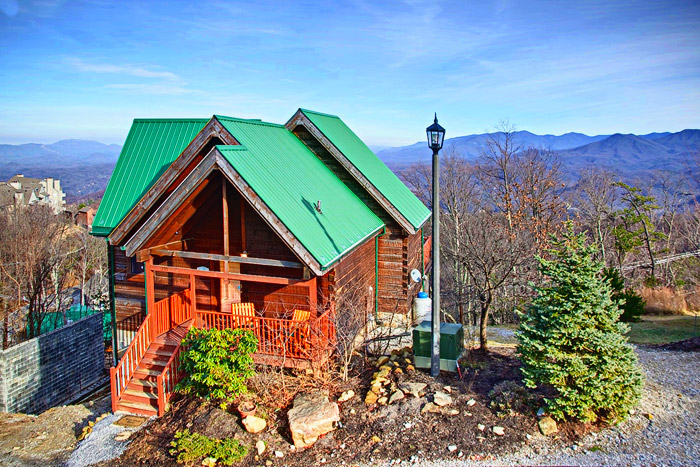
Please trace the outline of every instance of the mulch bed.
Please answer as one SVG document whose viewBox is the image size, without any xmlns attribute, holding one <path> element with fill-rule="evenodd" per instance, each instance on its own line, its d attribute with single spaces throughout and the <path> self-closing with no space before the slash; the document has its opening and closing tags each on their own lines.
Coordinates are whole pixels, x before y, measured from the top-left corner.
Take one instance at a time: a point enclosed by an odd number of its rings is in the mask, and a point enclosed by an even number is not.
<svg viewBox="0 0 700 467">
<path fill-rule="evenodd" d="M 689 339 L 672 343 L 653 346 L 653 348 L 664 350 L 673 351 L 685 351 L 689 352 L 694 351 L 700 351 L 700 337 L 697 337 Z"/>
<path fill-rule="evenodd" d="M 281 408 L 264 408 L 269 427 L 260 435 L 251 435 L 243 429 L 238 416 L 230 414 L 207 402 L 181 397 L 172 401 L 172 410 L 139 432 L 121 457 L 108 465 L 176 465 L 174 457 L 168 453 L 176 431 L 187 428 L 216 438 L 233 437 L 250 446 L 250 453 L 239 465 L 279 465 L 297 466 L 373 463 L 391 459 L 436 459 L 440 458 L 492 460 L 500 454 L 513 452 L 530 441 L 528 435 L 537 436 L 536 406 L 519 414 L 500 417 L 489 408 L 489 393 L 497 384 L 507 380 L 520 381 L 519 364 L 511 348 L 494 348 L 488 353 L 472 352 L 467 361 L 467 370 L 461 375 L 443 372 L 436 380 L 421 370 L 392 375 L 395 382 L 425 382 L 427 395 L 418 399 L 411 396 L 388 406 L 367 406 L 364 401 L 375 367 L 369 364 L 349 382 L 334 387 L 330 400 L 336 400 L 343 390 L 352 389 L 358 394 L 352 399 L 340 404 L 341 426 L 321 439 L 312 447 L 305 450 L 292 450 L 286 414 L 291 405 Z M 443 391 L 445 386 L 450 386 L 453 403 L 445 407 L 444 413 L 420 413 L 422 407 L 431 400 L 434 391 Z M 570 443 L 595 427 L 589 425 L 564 423 L 553 443 Z M 259 438 L 265 440 L 269 447 L 259 458 L 253 446 Z M 503 427 L 505 434 L 500 436 L 491 431 L 494 426 Z M 458 409 L 460 414 L 448 415 L 448 409 Z M 476 399 L 476 405 L 467 406 L 469 399 Z M 275 450 L 284 453 L 281 458 L 275 456 Z M 486 427 L 482 432 L 477 427 L 480 423 Z M 454 451 L 447 450 L 450 445 L 457 446 Z"/>
</svg>

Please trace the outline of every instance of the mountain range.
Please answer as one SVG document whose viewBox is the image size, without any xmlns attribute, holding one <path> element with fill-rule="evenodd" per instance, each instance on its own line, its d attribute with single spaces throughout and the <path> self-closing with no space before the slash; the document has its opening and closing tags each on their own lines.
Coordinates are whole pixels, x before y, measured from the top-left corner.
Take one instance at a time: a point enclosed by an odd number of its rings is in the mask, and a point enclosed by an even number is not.
<svg viewBox="0 0 700 467">
<path fill-rule="evenodd" d="M 700 153 L 700 130 L 688 129 L 675 133 L 665 132 L 640 135 L 628 134 L 598 135 L 590 136 L 580 133 L 568 133 L 561 135 L 539 135 L 526 131 L 518 131 L 513 134 L 516 145 L 523 148 L 532 147 L 554 151 L 559 155 L 564 176 L 574 180 L 582 169 L 591 166 L 604 167 L 620 175 L 623 180 L 632 182 L 637 178 L 651 177 L 656 169 L 680 173 L 698 169 L 691 156 Z M 18 145 L 0 144 L 0 180 L 6 180 L 18 173 L 31 177 L 52 177 L 60 179 L 69 202 L 100 196 L 106 186 L 122 146 L 114 144 L 108 145 L 94 141 L 70 139 L 50 144 L 24 144 Z M 404 168 L 416 163 L 430 163 L 432 154 L 424 141 L 407 146 L 384 148 L 374 148 L 379 158 L 393 169 Z M 480 157 L 490 137 L 503 137 L 502 133 L 460 136 L 446 139 L 443 152 L 455 150 L 466 159 L 473 161 Z"/>
</svg>

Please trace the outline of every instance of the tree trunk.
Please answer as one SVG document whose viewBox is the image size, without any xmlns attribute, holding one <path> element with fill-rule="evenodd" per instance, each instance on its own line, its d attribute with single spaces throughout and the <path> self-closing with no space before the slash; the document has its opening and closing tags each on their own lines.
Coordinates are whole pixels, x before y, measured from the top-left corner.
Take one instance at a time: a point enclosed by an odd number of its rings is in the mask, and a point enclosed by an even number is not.
<svg viewBox="0 0 700 467">
<path fill-rule="evenodd" d="M 484 352 L 488 352 L 488 347 L 487 330 L 488 320 L 490 309 L 490 305 L 492 301 L 492 296 L 490 292 L 487 292 L 485 299 L 481 303 L 481 309 L 480 332 L 480 350 Z"/>
</svg>

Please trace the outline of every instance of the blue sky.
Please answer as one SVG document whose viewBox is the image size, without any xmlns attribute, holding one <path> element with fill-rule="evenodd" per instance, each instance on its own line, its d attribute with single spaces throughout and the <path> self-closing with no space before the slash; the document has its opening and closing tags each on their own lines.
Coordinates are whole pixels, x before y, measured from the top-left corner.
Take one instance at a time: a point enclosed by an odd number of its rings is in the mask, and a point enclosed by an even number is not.
<svg viewBox="0 0 700 467">
<path fill-rule="evenodd" d="M 51 142 L 66 138 L 94 139 L 109 143 L 122 143 L 134 117 L 208 117 L 215 113 L 284 123 L 299 106 L 339 115 L 370 145 L 403 145 L 421 140 L 435 110 L 449 137 L 492 130 L 501 118 L 534 133 L 640 133 L 700 128 L 700 3 L 696 1 L 501 1 L 307 2 L 281 1 L 233 2 L 0 0 L 0 143 Z"/>
</svg>

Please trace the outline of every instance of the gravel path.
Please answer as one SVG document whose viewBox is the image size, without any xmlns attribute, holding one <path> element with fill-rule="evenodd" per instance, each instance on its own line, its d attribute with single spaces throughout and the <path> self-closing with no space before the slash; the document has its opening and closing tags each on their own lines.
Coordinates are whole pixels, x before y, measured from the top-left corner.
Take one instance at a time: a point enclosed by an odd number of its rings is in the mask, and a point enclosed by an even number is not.
<svg viewBox="0 0 700 467">
<path fill-rule="evenodd" d="M 587 435 L 576 446 L 552 447 L 550 441 L 539 435 L 532 438 L 529 444 L 517 453 L 486 462 L 447 460 L 432 462 L 394 462 L 393 465 L 418 465 L 428 467 L 461 467 L 491 465 L 561 465 L 596 466 L 603 465 L 626 466 L 700 466 L 700 352 L 687 352 L 667 351 L 645 348 L 635 348 L 645 375 L 645 386 L 641 402 L 635 413 L 625 422 L 615 427 Z"/>
</svg>

